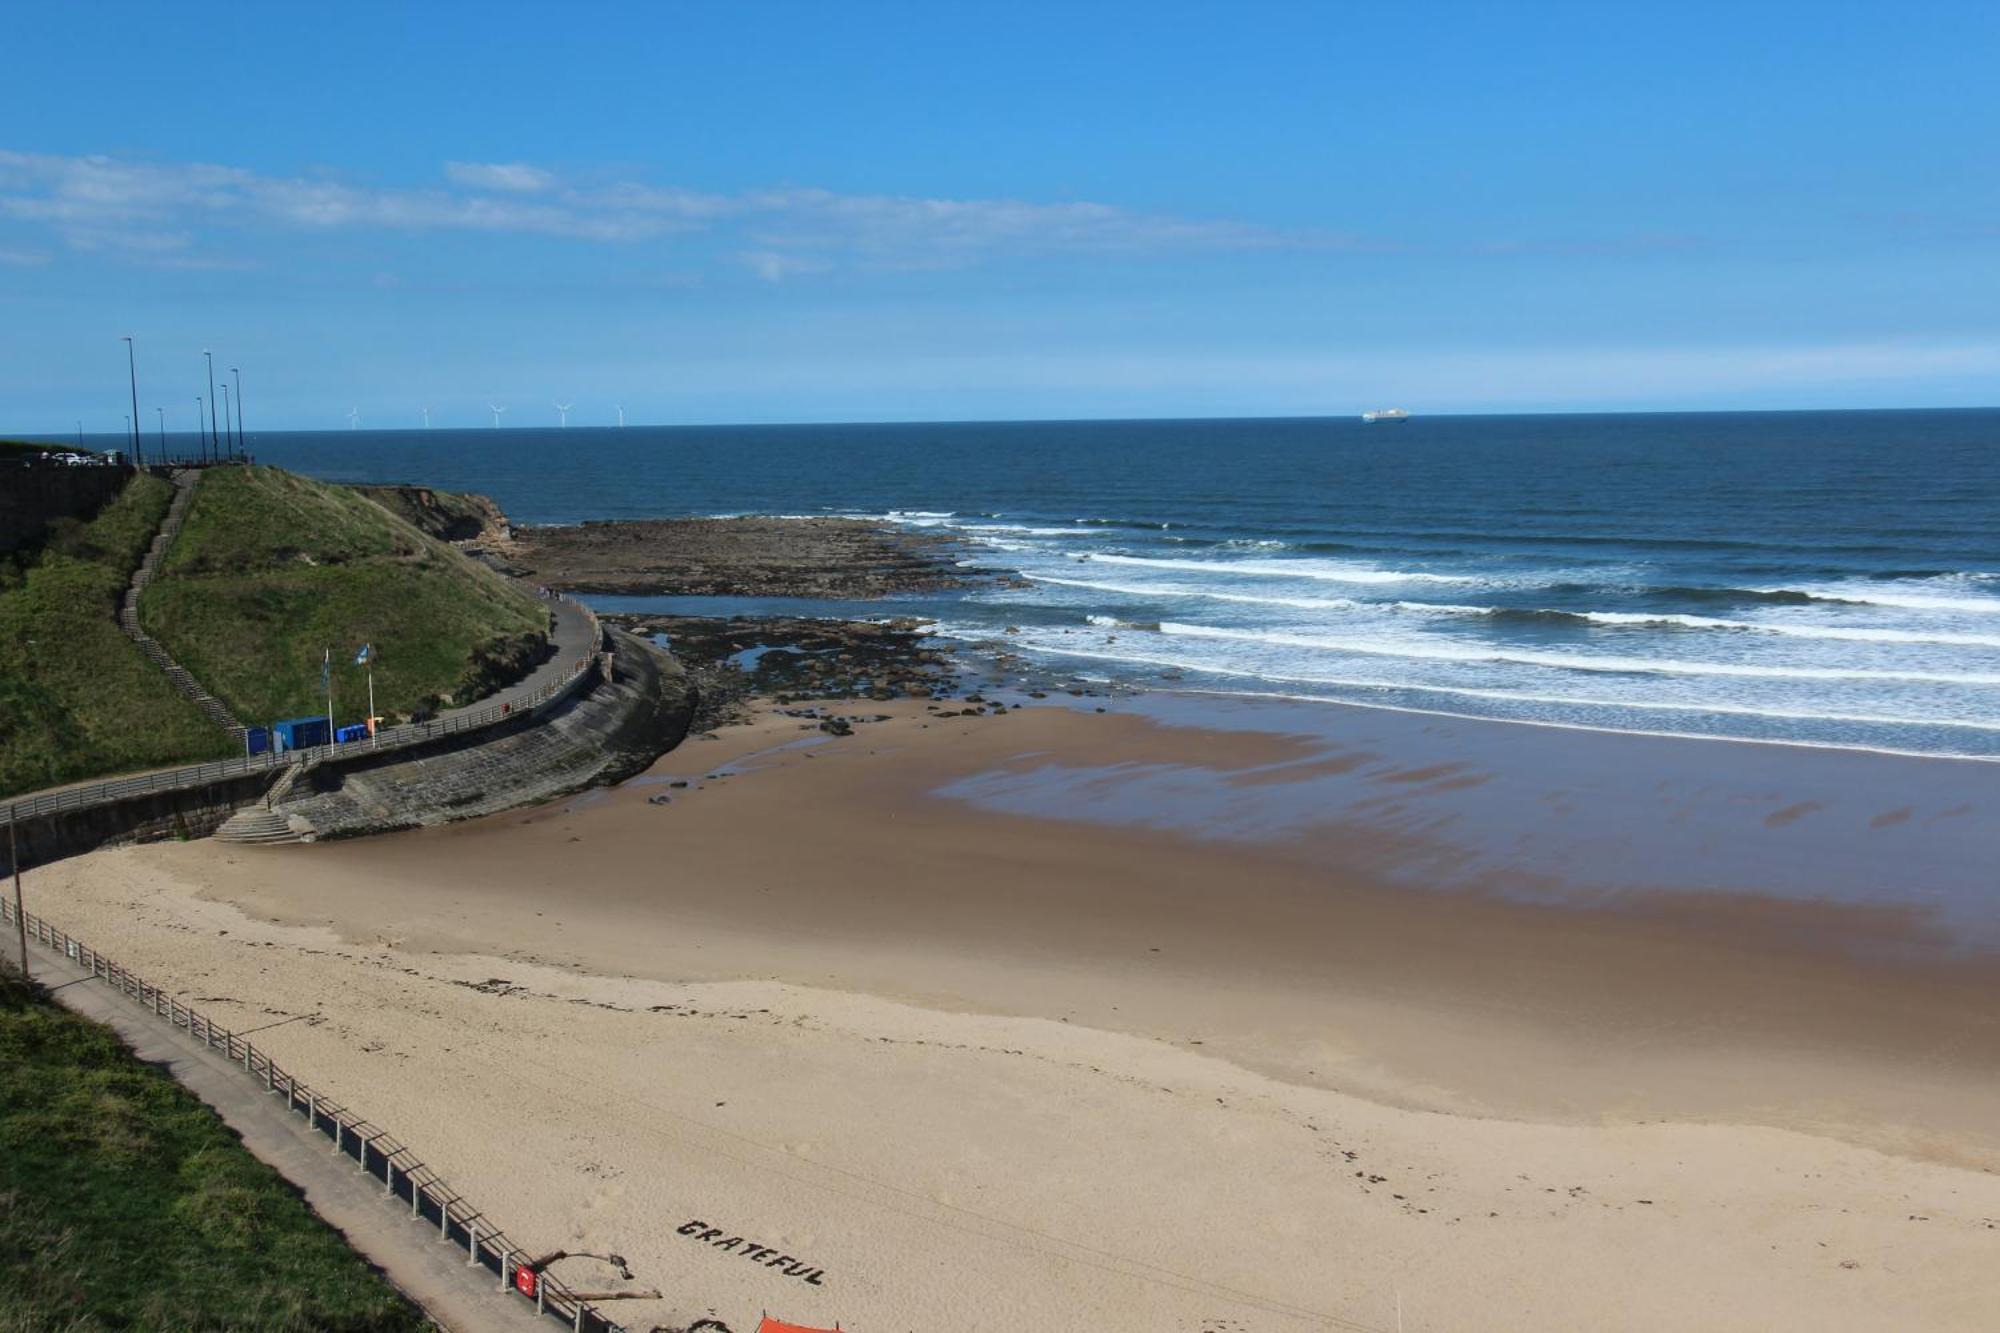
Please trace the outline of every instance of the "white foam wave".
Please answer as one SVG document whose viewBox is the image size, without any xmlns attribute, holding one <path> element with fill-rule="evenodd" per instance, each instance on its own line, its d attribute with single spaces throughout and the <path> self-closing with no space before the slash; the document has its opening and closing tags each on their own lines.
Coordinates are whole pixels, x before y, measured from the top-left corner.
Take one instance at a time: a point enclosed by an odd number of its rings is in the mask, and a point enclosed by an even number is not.
<svg viewBox="0 0 2000 1333">
<path fill-rule="evenodd" d="M 1090 529 L 1074 527 L 1042 527 L 1008 524 L 959 524 L 963 531 L 975 533 L 1002 533 L 1033 536 L 1055 536 L 1070 537 L 1099 535 Z"/>
<path fill-rule="evenodd" d="M 1883 606 L 1919 610 L 1947 611 L 1974 614 L 2000 615 L 2000 599 L 1984 598 L 1945 597 L 1883 589 L 1873 585 L 1819 585 L 1802 588 L 1775 587 L 1752 589 L 1765 594 L 1798 593 L 1817 601 Z"/>
<path fill-rule="evenodd" d="M 1405 680 L 1312 675 L 1257 670 L 1189 659 L 1038 641 L 1016 645 L 1052 655 L 1131 664 L 1281 683 L 1443 695 L 1555 706 L 1738 716 L 1783 720 L 1838 722 L 1891 726 L 1909 726 L 2000 733 L 2000 723 L 1965 719 L 1773 708 L 1708 702 L 1613 699 L 1491 688 L 1421 684 Z M 973 640 L 987 636 L 973 627 L 941 627 L 939 634 Z"/>
<path fill-rule="evenodd" d="M 1035 582 L 1142 597 L 1198 597 L 1216 601 L 1315 610 L 1349 610 L 1363 607 L 1370 604 L 1343 598 L 1291 598 L 1231 593 L 1166 585 L 1154 587 L 1078 579 L 1035 573 L 1031 575 Z"/>
<path fill-rule="evenodd" d="M 1342 598 L 1303 598 L 1237 593 L 1168 584 L 1149 586 L 1034 574 L 1037 582 L 1138 597 L 1186 598 L 1317 611 L 1347 611 L 1377 609 L 1434 616 L 1491 617 L 1512 613 L 1543 614 L 1612 627 L 1663 627 L 1764 634 L 1822 640 L 2000 648 L 2000 636 L 1884 628 L 1733 620 L 1678 613 L 1570 611 L 1538 612 L 1530 608 L 1491 607 L 1414 601 L 1371 602 Z"/>
<path fill-rule="evenodd" d="M 1231 630 L 1166 621 L 1159 631 L 1168 635 L 1377 656 L 1444 661 L 1507 663 L 1576 671 L 1813 680 L 1894 680 L 1977 686 L 2000 685 L 2000 673 L 1875 670 L 1840 667 L 1792 667 L 1686 661 L 1678 659 L 1529 651 L 1449 643 L 1343 639 L 1312 635 Z"/>
<path fill-rule="evenodd" d="M 1299 578 L 1352 584 L 1436 583 L 1465 584 L 1486 582 L 1476 577 L 1378 569 L 1373 567 L 1316 560 L 1234 560 L 1220 561 L 1130 556 L 1108 553 L 1091 553 L 1078 558 L 1108 564 L 1184 570 L 1233 576 Z"/>
<path fill-rule="evenodd" d="M 1729 620 L 1685 614 L 1662 613 L 1568 612 L 1590 622 L 1618 626 L 1668 626 L 1695 629 L 1766 633 L 1782 636 L 1839 641 L 1926 644 L 1977 647 L 2000 647 L 2000 636 L 1868 627 Z"/>
</svg>

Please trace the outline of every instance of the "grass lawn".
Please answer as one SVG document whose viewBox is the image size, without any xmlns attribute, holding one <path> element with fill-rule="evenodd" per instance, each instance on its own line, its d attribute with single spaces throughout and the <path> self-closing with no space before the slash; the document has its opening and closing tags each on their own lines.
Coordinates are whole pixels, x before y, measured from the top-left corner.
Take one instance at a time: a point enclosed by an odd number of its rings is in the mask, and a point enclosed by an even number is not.
<svg viewBox="0 0 2000 1333">
<path fill-rule="evenodd" d="M 0 1333 L 85 1333 L 116 1329 L 358 1333 L 428 1329 L 429 1323 L 310 1209 L 282 1177 L 251 1155 L 213 1112 L 164 1073 L 137 1060 L 112 1032 L 12 983 L 0 979 Z"/>
<path fill-rule="evenodd" d="M 231 754 L 234 743 L 188 702 L 119 629 L 114 619 L 125 588 L 172 497 L 168 482 L 140 474 L 88 524 L 65 519 L 51 526 L 39 551 L 0 559 L 0 796 L 98 776 Z"/>
<path fill-rule="evenodd" d="M 461 704 L 486 691 L 467 671 L 479 649 L 546 629 L 545 608 L 504 579 L 349 488 L 327 485 L 270 467 L 232 467 L 210 471 L 197 492 L 181 534 L 141 603 L 142 623 L 190 671 L 249 725 L 324 711 L 321 666 L 324 649 L 333 649 L 337 719 L 357 720 L 365 710 L 367 676 L 352 661 L 360 644 L 373 644 L 380 659 L 374 672 L 378 713 L 395 718 L 434 698 Z"/>
</svg>

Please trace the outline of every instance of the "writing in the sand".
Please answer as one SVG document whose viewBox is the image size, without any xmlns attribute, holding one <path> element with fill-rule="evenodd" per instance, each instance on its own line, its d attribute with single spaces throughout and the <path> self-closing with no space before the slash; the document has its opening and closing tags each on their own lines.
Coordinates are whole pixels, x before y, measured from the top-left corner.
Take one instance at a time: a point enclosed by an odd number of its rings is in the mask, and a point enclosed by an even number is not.
<svg viewBox="0 0 2000 1333">
<path fill-rule="evenodd" d="M 760 1245 L 741 1236 L 730 1234 L 701 1220 L 692 1220 L 677 1228 L 677 1233 L 709 1244 L 720 1250 L 733 1253 L 769 1268 L 781 1270 L 788 1275 L 802 1280 L 812 1285 L 823 1285 L 824 1271 L 773 1248 Z"/>
</svg>

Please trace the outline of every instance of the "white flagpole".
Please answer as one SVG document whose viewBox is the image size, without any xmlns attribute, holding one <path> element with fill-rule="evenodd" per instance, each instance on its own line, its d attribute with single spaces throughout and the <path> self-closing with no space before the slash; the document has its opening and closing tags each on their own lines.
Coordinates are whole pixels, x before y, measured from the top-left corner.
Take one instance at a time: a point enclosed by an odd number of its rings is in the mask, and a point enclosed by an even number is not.
<svg viewBox="0 0 2000 1333">
<path fill-rule="evenodd" d="M 327 712 L 328 733 L 327 746 L 329 757 L 332 755 L 334 743 L 333 689 L 330 662 L 330 645 L 325 650 L 324 665 L 326 676 L 327 698 L 328 707 Z"/>
<path fill-rule="evenodd" d="M 376 717 L 373 678 L 374 655 L 371 647 L 368 666 L 369 709 L 368 724 L 373 748 L 379 748 L 379 723 Z"/>
</svg>

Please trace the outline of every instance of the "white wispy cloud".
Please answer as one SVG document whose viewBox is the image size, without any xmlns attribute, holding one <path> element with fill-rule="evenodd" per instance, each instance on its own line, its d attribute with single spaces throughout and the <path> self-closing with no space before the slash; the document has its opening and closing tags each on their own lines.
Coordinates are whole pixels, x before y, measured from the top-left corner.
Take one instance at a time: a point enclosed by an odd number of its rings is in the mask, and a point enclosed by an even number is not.
<svg viewBox="0 0 2000 1333">
<path fill-rule="evenodd" d="M 557 178 L 547 171 L 522 163 L 500 164 L 454 162 L 445 163 L 446 176 L 452 183 L 473 189 L 526 193 L 546 191 L 557 186 Z"/>
<path fill-rule="evenodd" d="M 741 263 L 766 282 L 777 283 L 793 276 L 823 271 L 828 267 L 825 262 L 803 256 L 768 250 L 742 252 L 738 257 Z"/>
<path fill-rule="evenodd" d="M 47 228 L 70 247 L 150 252 L 185 248 L 189 234 L 214 226 L 326 230 L 356 228 L 521 233 L 627 245 L 696 232 L 716 234 L 753 271 L 770 280 L 849 264 L 881 268 L 959 267 L 1003 256 L 1068 253 L 1138 256 L 1193 252 L 1352 248 L 1357 239 L 1333 233 L 1148 214 L 1101 203 L 848 194 L 796 187 L 724 194 L 622 181 L 575 185 L 531 164 L 445 163 L 443 185 L 417 188 L 386 187 L 343 180 L 273 175 L 211 163 L 161 163 L 100 156 L 64 156 L 0 150 L 0 217 Z"/>
</svg>

